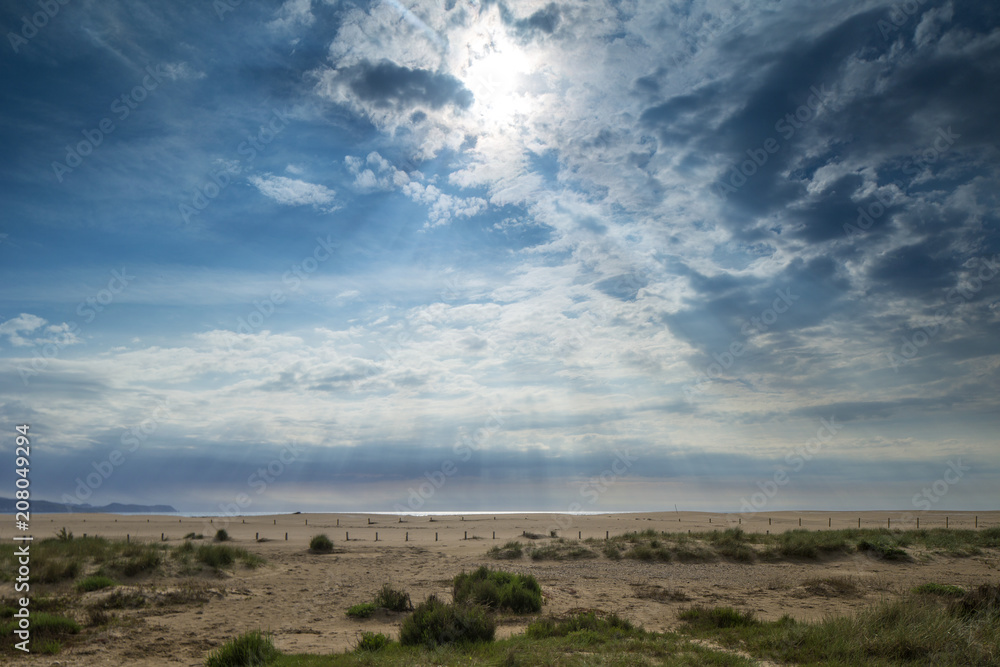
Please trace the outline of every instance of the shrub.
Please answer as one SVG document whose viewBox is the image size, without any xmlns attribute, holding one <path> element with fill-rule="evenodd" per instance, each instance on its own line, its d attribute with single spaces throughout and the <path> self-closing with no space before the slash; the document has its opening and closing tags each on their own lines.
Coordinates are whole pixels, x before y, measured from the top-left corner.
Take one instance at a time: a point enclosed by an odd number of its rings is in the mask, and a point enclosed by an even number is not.
<svg viewBox="0 0 1000 667">
<path fill-rule="evenodd" d="M 359 641 L 355 648 L 356 651 L 364 651 L 373 652 L 381 650 L 391 643 L 391 640 L 385 635 L 381 633 L 369 632 L 363 632 Z"/>
<path fill-rule="evenodd" d="M 97 575 L 91 575 L 79 581 L 76 585 L 78 592 L 88 592 L 103 589 L 117 585 L 117 582 L 107 576 Z"/>
<path fill-rule="evenodd" d="M 469 601 L 496 609 L 508 609 L 516 613 L 527 613 L 540 611 L 542 604 L 541 589 L 536 579 L 531 575 L 523 575 L 481 567 L 470 573 L 462 572 L 453 579 L 453 596 L 457 603 Z"/>
<path fill-rule="evenodd" d="M 67 531 L 64 526 L 61 530 L 56 533 L 56 538 L 60 541 L 65 542 L 69 541 L 73 539 L 73 533 Z"/>
<path fill-rule="evenodd" d="M 384 583 L 376 594 L 374 600 L 374 604 L 378 607 L 384 608 L 393 611 L 408 611 L 413 608 L 409 595 L 403 591 L 394 589 L 390 584 Z"/>
<path fill-rule="evenodd" d="M 206 661 L 206 667 L 243 667 L 264 665 L 278 656 L 279 652 L 275 649 L 271 635 L 258 630 L 245 633 L 227 642 L 221 647 L 210 655 Z"/>
<path fill-rule="evenodd" d="M 354 618 L 368 618 L 373 615 L 377 608 L 375 604 L 371 602 L 366 602 L 351 606 L 346 612 L 347 616 Z"/>
<path fill-rule="evenodd" d="M 222 542 L 230 540 L 228 533 L 225 529 L 219 529 L 215 536 L 215 541 Z"/>
<path fill-rule="evenodd" d="M 404 620 L 400 632 L 400 643 L 404 645 L 424 645 L 432 647 L 440 644 L 493 641 L 497 624 L 481 607 L 472 605 L 452 604 L 445 604 L 432 595 L 424 602 L 417 606 L 413 613 Z"/>
<path fill-rule="evenodd" d="M 329 553 L 333 551 L 333 542 L 324 534 L 320 534 L 313 537 L 310 542 L 310 550 L 319 553 Z"/>
<path fill-rule="evenodd" d="M 186 540 L 199 539 L 203 539 L 205 535 L 201 534 L 197 534 L 193 532 L 190 532 L 184 536 L 185 541 Z"/>
</svg>

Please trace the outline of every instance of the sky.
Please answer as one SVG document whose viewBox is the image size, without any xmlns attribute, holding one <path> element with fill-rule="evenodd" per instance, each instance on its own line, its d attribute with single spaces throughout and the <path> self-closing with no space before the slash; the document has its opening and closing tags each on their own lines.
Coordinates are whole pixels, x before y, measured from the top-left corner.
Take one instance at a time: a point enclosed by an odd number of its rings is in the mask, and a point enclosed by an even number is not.
<svg viewBox="0 0 1000 667">
<path fill-rule="evenodd" d="M 1000 206 L 1000 6 L 977 2 L 638 1 L 330 0 L 242 1 L 13 0 L 1 6 L 0 169 L 0 496 L 15 496 L 15 426 L 29 424 L 31 496 L 69 504 L 166 503 L 184 512 L 535 510 L 578 512 L 679 509 L 745 513 L 793 509 L 996 510 L 1000 480 Z"/>
</svg>

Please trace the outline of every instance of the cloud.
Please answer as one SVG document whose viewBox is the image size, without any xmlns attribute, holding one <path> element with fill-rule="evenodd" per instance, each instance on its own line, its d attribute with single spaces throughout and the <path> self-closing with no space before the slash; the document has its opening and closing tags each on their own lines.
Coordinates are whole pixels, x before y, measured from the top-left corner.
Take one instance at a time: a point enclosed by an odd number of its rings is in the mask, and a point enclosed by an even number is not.
<svg viewBox="0 0 1000 667">
<path fill-rule="evenodd" d="M 0 335 L 7 335 L 12 347 L 25 347 L 33 345 L 43 345 L 51 343 L 56 343 L 61 346 L 73 345 L 81 342 L 73 327 L 67 323 L 45 326 L 48 321 L 35 315 L 23 313 L 0 324 Z M 36 334 L 31 337 L 25 337 L 20 334 L 32 334 Z"/>
<path fill-rule="evenodd" d="M 271 29 L 279 31 L 290 31 L 300 27 L 309 26 L 314 23 L 315 18 L 311 11 L 312 0 L 286 0 L 276 12 L 277 16 L 266 25 Z"/>
<path fill-rule="evenodd" d="M 387 60 L 376 63 L 365 62 L 338 72 L 339 76 L 358 99 L 379 108 L 411 109 L 421 107 L 436 109 L 449 105 L 462 109 L 469 107 L 472 102 L 472 94 L 459 80 L 449 74 L 405 67 Z"/>
<path fill-rule="evenodd" d="M 396 168 L 376 151 L 371 151 L 365 159 L 349 155 L 345 157 L 345 163 L 349 172 L 355 175 L 354 186 L 362 191 L 383 190 L 393 190 L 405 186 L 410 180 L 410 176 L 405 172 Z"/>
<path fill-rule="evenodd" d="M 330 210 L 335 198 L 336 192 L 324 186 L 286 177 L 273 175 L 268 173 L 262 176 L 251 176 L 249 180 L 263 195 L 281 204 L 295 206 L 309 205 L 322 210 Z"/>
</svg>

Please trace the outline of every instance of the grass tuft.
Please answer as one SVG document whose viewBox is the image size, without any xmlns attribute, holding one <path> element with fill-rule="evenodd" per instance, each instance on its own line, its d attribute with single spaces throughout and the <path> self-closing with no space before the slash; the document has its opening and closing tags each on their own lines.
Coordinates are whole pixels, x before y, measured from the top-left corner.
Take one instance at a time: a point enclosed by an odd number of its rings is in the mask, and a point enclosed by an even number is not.
<svg viewBox="0 0 1000 667">
<path fill-rule="evenodd" d="M 91 575 L 77 582 L 76 589 L 80 592 L 88 592 L 116 586 L 117 582 L 109 577 L 101 575 Z"/>
<path fill-rule="evenodd" d="M 278 657 L 279 653 L 275 647 L 271 635 L 258 630 L 247 632 L 227 642 L 208 657 L 206 661 L 206 667 L 255 667 L 264 665 Z"/>
<path fill-rule="evenodd" d="M 311 551 L 318 553 L 329 553 L 333 551 L 334 546 L 332 541 L 324 534 L 320 534 L 313 537 L 310 541 L 309 547 Z"/>
<path fill-rule="evenodd" d="M 373 602 L 366 602 L 351 606 L 346 613 L 347 616 L 353 618 L 369 618 L 374 614 L 378 607 Z"/>
</svg>

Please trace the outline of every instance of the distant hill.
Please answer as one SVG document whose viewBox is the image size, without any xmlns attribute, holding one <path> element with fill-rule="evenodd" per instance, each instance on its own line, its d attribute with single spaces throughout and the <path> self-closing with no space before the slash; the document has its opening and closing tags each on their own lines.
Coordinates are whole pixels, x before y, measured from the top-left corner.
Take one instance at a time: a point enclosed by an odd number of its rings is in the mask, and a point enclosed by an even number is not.
<svg viewBox="0 0 1000 667">
<path fill-rule="evenodd" d="M 60 503 L 43 500 L 31 499 L 30 511 L 34 513 L 119 513 L 155 514 L 176 513 L 176 509 L 168 505 L 146 505 L 113 503 L 103 506 L 94 506 L 89 504 L 67 505 Z M 0 497 L 0 513 L 13 515 L 16 511 L 16 499 Z"/>
</svg>

